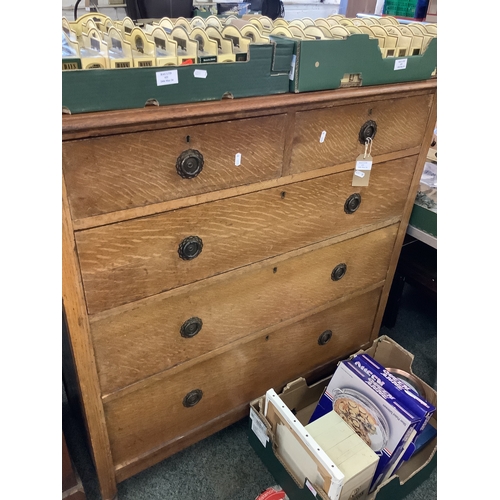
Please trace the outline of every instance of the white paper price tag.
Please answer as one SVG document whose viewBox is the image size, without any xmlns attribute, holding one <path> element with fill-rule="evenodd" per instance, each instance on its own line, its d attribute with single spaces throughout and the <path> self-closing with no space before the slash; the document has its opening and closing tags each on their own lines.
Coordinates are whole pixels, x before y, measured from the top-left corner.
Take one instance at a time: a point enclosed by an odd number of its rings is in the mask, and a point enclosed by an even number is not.
<svg viewBox="0 0 500 500">
<path fill-rule="evenodd" d="M 401 70 L 406 69 L 407 65 L 407 60 L 406 58 L 404 59 L 399 59 L 395 60 L 394 69 L 395 70 Z"/>
<path fill-rule="evenodd" d="M 352 186 L 368 186 L 372 167 L 373 159 L 371 155 L 366 153 L 359 155 L 357 159 L 356 159 L 354 171 L 353 170 Z"/>
<path fill-rule="evenodd" d="M 289 80 L 293 80 L 294 78 L 295 67 L 296 59 L 296 55 L 293 55 L 292 57 L 291 64 L 291 68 L 289 74 Z"/>
<path fill-rule="evenodd" d="M 178 71 L 176 70 L 171 70 L 169 71 L 157 72 L 156 74 L 157 86 L 162 86 L 167 85 L 178 84 Z"/>
<path fill-rule="evenodd" d="M 205 79 L 207 76 L 207 71 L 205 70 L 196 69 L 195 71 L 194 69 L 194 77 L 196 78 L 200 78 Z"/>
<path fill-rule="evenodd" d="M 240 166 L 241 164 L 241 153 L 237 153 L 235 156 L 235 166 Z"/>
<path fill-rule="evenodd" d="M 370 160 L 357 160 L 356 163 L 355 169 L 358 170 L 363 170 L 367 171 L 371 170 L 372 166 L 372 161 Z"/>
<path fill-rule="evenodd" d="M 258 416 L 253 408 L 250 408 L 251 428 L 264 447 L 266 447 L 266 445 L 269 440 L 266 427 L 262 422 Z"/>
<path fill-rule="evenodd" d="M 307 487 L 315 497 L 317 494 L 317 493 L 315 489 L 309 481 L 307 478 L 305 483 Z"/>
<path fill-rule="evenodd" d="M 326 131 L 322 131 L 319 142 L 322 143 L 324 142 L 326 135 Z"/>
</svg>

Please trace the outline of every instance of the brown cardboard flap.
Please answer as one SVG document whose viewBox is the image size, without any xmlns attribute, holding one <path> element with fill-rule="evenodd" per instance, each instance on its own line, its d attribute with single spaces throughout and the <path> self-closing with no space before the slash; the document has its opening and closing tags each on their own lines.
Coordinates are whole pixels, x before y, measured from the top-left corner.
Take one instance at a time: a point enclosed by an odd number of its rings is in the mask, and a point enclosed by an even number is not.
<svg viewBox="0 0 500 500">
<path fill-rule="evenodd" d="M 407 351 L 387 336 L 382 336 L 376 339 L 370 348 L 363 351 L 371 356 L 385 367 L 389 367 L 398 368 L 406 371 L 412 374 L 411 368 L 414 358 L 413 354 Z"/>
<path fill-rule="evenodd" d="M 288 425 L 279 418 L 279 414 L 272 410 L 272 415 L 269 420 L 264 414 L 265 402 L 265 395 L 252 401 L 250 405 L 257 414 L 259 419 L 266 427 L 271 440 L 272 450 L 275 457 L 281 464 L 289 475 L 300 489 L 305 488 L 305 484 L 301 484 L 294 472 L 288 465 L 285 460 L 281 457 L 277 448 L 277 442 L 276 437 L 277 425 Z M 292 391 L 298 390 L 299 392 L 304 389 L 307 391 L 308 389 L 305 379 L 299 378 L 287 385 L 287 389 L 290 385 Z M 320 500 L 330 500 L 327 494 L 318 484 L 312 484 L 316 491 L 316 497 Z M 311 411 L 312 412 L 315 406 L 313 403 Z M 292 433 L 294 431 L 290 429 Z"/>
<path fill-rule="evenodd" d="M 322 394 L 331 378 L 330 376 L 309 386 L 304 378 L 299 378 L 288 384 L 283 390 L 280 397 L 290 410 L 294 412 L 297 419 L 303 425 L 307 424 Z M 414 356 L 389 337 L 381 336 L 375 340 L 368 349 L 358 351 L 356 354 L 365 353 L 371 356 L 382 365 L 404 370 L 414 375 L 411 368 Z M 385 481 L 373 492 L 368 496 L 366 500 L 375 500 L 379 491 L 392 481 L 397 481 L 402 485 L 423 469 L 426 465 L 430 463 L 437 451 L 437 439 L 436 437 L 420 451 L 401 466 L 393 476 Z M 263 415 L 264 396 L 251 403 L 268 429 L 274 448 L 275 436 L 271 429 L 273 427 Z M 426 399 L 437 408 L 437 392 L 418 377 L 423 384 L 426 394 Z M 437 410 L 430 420 L 430 424 L 437 429 Z M 283 462 L 275 451 L 276 458 L 283 464 L 298 485 L 297 480 Z"/>
<path fill-rule="evenodd" d="M 415 376 L 411 367 L 415 356 L 406 350 L 389 337 L 384 335 L 376 339 L 369 349 L 358 351 L 368 354 L 385 367 L 399 368 Z M 403 464 L 391 478 L 385 481 L 373 492 L 369 496 L 367 500 L 374 500 L 379 490 L 385 486 L 391 481 L 398 480 L 400 484 L 403 484 L 425 467 L 433 458 L 437 450 L 437 437 L 430 442 L 418 453 Z M 436 407 L 436 411 L 430 420 L 430 424 L 437 428 L 437 392 L 418 377 L 425 390 L 426 400 Z"/>
<path fill-rule="evenodd" d="M 297 473 L 308 468 L 303 466 L 306 462 L 312 465 L 314 472 L 311 476 L 321 478 L 322 487 L 315 481 L 311 478 L 309 478 L 317 491 L 323 489 L 325 492 L 329 490 L 332 480 L 329 472 L 316 457 L 307 447 L 297 433 L 296 428 L 292 428 L 286 421 L 276 407 L 270 403 L 267 410 L 266 420 L 270 423 L 274 432 L 273 445 L 273 450 L 276 456 L 291 474 L 297 485 L 301 485 L 298 480 Z M 291 449 L 297 452 L 294 455 L 290 453 L 290 449 L 291 445 L 295 445 Z M 298 469 L 296 474 L 293 467 Z"/>
<path fill-rule="evenodd" d="M 286 385 L 280 396 L 282 400 L 292 412 L 296 413 L 298 420 L 304 425 L 306 425 L 331 377 L 327 377 L 308 387 L 305 378 L 300 378 Z"/>
<path fill-rule="evenodd" d="M 423 386 L 425 391 L 425 399 L 437 408 L 437 392 L 413 373 L 412 364 L 415 356 L 406 350 L 389 337 L 384 335 L 375 340 L 371 347 L 364 351 L 360 351 L 368 354 L 385 367 L 399 368 L 417 377 Z M 437 410 L 434 417 L 437 418 Z"/>
</svg>

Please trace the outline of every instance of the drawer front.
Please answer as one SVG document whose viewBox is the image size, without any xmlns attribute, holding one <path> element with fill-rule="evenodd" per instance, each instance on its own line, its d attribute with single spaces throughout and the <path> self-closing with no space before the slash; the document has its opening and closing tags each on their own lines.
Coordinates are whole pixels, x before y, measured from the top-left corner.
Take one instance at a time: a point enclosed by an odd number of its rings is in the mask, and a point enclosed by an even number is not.
<svg viewBox="0 0 500 500">
<path fill-rule="evenodd" d="M 281 173 L 284 142 L 284 129 L 285 115 L 271 116 L 184 127 L 166 130 L 143 132 L 68 142 L 63 143 L 63 170 L 68 193 L 72 217 L 78 219 L 151 204 L 278 177 Z M 180 156 L 188 150 L 199 151 L 203 159 L 202 169 L 195 177 L 183 178 L 179 173 L 192 175 L 199 171 L 200 160 L 191 153 Z M 238 153 L 242 156 L 237 166 L 235 159 Z"/>
<path fill-rule="evenodd" d="M 115 464 L 126 462 L 176 438 L 185 435 L 197 427 L 259 396 L 272 387 L 278 390 L 286 383 L 315 367 L 352 353 L 369 340 L 374 317 L 380 295 L 380 288 L 269 334 L 262 336 L 215 357 L 172 375 L 167 374 L 162 380 L 104 404 L 113 457 Z M 202 391 L 202 396 L 198 403 L 191 407 L 184 406 L 183 401 L 187 394 L 197 390 Z M 197 401 L 193 393 L 191 402 Z"/>
<path fill-rule="evenodd" d="M 432 100 L 431 94 L 404 98 L 384 100 L 325 109 L 300 112 L 296 113 L 295 130 L 291 162 L 291 173 L 297 173 L 349 162 L 354 162 L 359 154 L 364 153 L 364 148 L 359 139 L 360 129 L 370 120 L 375 122 L 377 127 L 372 146 L 372 155 L 374 156 L 420 146 L 427 123 Z M 324 142 L 319 142 L 324 132 Z"/>
<path fill-rule="evenodd" d="M 352 187 L 352 171 L 345 172 L 250 194 L 76 233 L 77 247 L 89 313 L 95 313 L 146 297 L 318 242 L 387 219 L 400 216 L 403 211 L 417 158 L 414 156 L 374 165 L 368 187 Z M 361 195 L 361 204 L 353 213 L 346 212 L 346 201 L 357 193 Z M 201 253 L 190 259 L 185 258 L 197 254 L 183 254 L 186 241 L 194 242 Z"/>
<path fill-rule="evenodd" d="M 276 263 L 266 263 L 243 272 L 236 271 L 224 279 L 211 284 L 209 280 L 201 286 L 167 297 L 155 297 L 130 306 L 125 310 L 111 311 L 101 317 L 90 318 L 93 341 L 101 387 L 104 393 L 110 393 L 146 377 L 203 354 L 250 334 L 301 314 L 353 292 L 381 282 L 385 279 L 399 224 L 395 224 L 385 228 Z M 342 277 L 342 265 L 347 269 Z M 331 279 L 334 268 L 336 279 Z"/>
</svg>

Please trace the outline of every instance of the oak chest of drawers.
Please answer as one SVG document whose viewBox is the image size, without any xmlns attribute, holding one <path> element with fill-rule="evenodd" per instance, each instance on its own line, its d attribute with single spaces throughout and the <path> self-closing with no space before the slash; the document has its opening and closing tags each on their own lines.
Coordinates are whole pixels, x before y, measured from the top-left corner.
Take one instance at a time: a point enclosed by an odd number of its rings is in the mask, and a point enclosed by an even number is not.
<svg viewBox="0 0 500 500">
<path fill-rule="evenodd" d="M 330 373 L 337 361 L 371 342 L 378 335 L 386 301 L 436 119 L 436 79 L 423 82 L 300 94 L 294 94 L 63 117 L 63 305 L 89 439 L 104 500 L 116 498 L 117 483 L 247 415 L 250 401 L 272 387 L 276 390 L 299 375 L 314 379 Z M 372 138 L 373 168 L 368 186 L 352 187 L 354 165 L 367 137 Z"/>
</svg>

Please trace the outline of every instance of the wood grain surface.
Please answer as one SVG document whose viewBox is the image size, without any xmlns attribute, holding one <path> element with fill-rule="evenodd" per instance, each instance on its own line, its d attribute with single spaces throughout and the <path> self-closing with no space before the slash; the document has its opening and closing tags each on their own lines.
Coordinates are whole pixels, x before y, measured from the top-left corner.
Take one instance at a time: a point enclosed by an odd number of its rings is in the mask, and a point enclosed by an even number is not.
<svg viewBox="0 0 500 500">
<path fill-rule="evenodd" d="M 286 185 L 307 180 L 347 171 L 353 169 L 353 161 L 312 171 L 308 171 L 297 174 L 284 174 L 279 178 L 266 180 L 259 182 L 186 197 L 135 208 L 123 210 L 82 219 L 73 219 L 73 226 L 76 231 L 84 230 L 148 216 L 201 204 L 220 200 Z M 373 156 L 373 163 L 378 164 L 410 156 L 414 156 L 420 154 L 420 146 L 396 152 Z"/>
<path fill-rule="evenodd" d="M 216 124 L 205 124 L 158 131 L 143 132 L 67 142 L 63 143 L 62 151 L 64 176 L 66 180 L 72 217 L 77 219 L 150 204 L 277 177 L 281 176 L 284 141 L 284 131 L 285 115 L 274 115 L 256 119 L 234 120 Z M 197 150 L 203 155 L 204 163 L 203 169 L 198 176 L 190 179 L 181 178 L 176 171 L 176 162 L 179 155 L 187 149 Z M 235 155 L 241 153 L 241 165 L 235 166 Z"/>
<path fill-rule="evenodd" d="M 406 233 L 409 221 L 414 205 L 416 195 L 420 185 L 420 181 L 427 157 L 428 149 L 432 139 L 437 119 L 437 94 L 432 94 L 432 106 L 428 118 L 425 133 L 422 140 L 421 148 L 414 174 L 410 184 L 408 198 L 405 205 L 402 218 L 400 230 L 397 236 L 396 242 L 387 273 L 387 280 L 381 298 L 380 306 L 377 312 L 372 333 L 371 340 L 379 336 L 379 332 L 395 272 L 398 264 L 401 250 Z"/>
<path fill-rule="evenodd" d="M 98 318 L 91 318 L 92 334 L 101 386 L 104 393 L 109 393 L 255 332 L 307 311 L 384 279 L 398 227 L 394 225 L 285 260 L 277 265 L 271 264 L 239 274 L 230 279 L 163 299 L 149 300 L 131 304 L 128 310 Z M 203 323 L 201 331 L 191 339 L 180 336 L 180 329 L 184 322 L 193 317 L 200 318 Z M 338 281 L 331 280 L 332 270 L 342 262 L 348 266 L 344 277 Z"/>
<path fill-rule="evenodd" d="M 62 135 L 63 141 L 147 130 L 154 130 L 188 125 L 198 123 L 202 120 L 206 122 L 213 122 L 279 113 L 281 110 L 294 111 L 309 109 L 320 109 L 352 103 L 370 102 L 398 97 L 403 97 L 435 93 L 437 86 L 437 78 L 424 81 L 382 85 L 302 93 L 298 94 L 288 93 L 287 94 L 216 101 L 192 103 L 128 110 L 117 110 L 104 113 L 96 112 L 62 116 Z"/>
<path fill-rule="evenodd" d="M 378 304 L 380 288 L 288 327 L 255 339 L 219 356 L 198 364 L 194 367 L 165 377 L 161 382 L 106 404 L 105 408 L 115 464 L 127 461 L 154 448 L 160 443 L 185 434 L 208 420 L 250 401 L 272 387 L 278 389 L 287 382 L 312 368 L 338 356 L 342 353 L 355 351 L 369 337 L 374 313 Z M 203 393 L 201 401 L 192 408 L 185 408 L 182 403 L 186 393 L 199 388 Z M 332 339 L 324 345 L 319 345 L 318 338 L 326 330 L 332 330 Z"/>
<path fill-rule="evenodd" d="M 103 500 L 116 500 L 117 483 L 247 415 L 249 401 L 302 375 L 312 381 L 332 373 L 338 360 L 365 346 L 377 336 L 435 121 L 437 80 L 420 82 L 169 106 L 63 117 L 63 300 L 87 429 Z M 378 123 L 371 155 L 376 159 L 368 187 L 352 188 L 352 164 L 364 148 L 357 135 L 367 119 Z M 174 168 L 180 152 L 196 148 L 204 157 L 203 171 L 194 179 L 182 179 Z M 193 235 L 203 238 L 203 252 L 193 261 L 182 261 L 176 252 L 181 239 Z M 196 316 L 204 322 L 198 334 L 186 339 L 179 333 L 184 322 Z M 362 204 L 354 214 L 344 214 L 344 201 L 353 192 L 361 193 Z M 201 401 L 190 409 L 182 405 L 183 397 L 195 388 L 204 391 Z M 344 278 L 332 281 L 331 272 L 340 263 L 348 265 Z M 329 328 L 333 339 L 321 347 L 317 337 Z M 241 153 L 241 166 L 235 166 L 235 154 Z"/>
<path fill-rule="evenodd" d="M 87 315 L 76 249 L 67 200 L 66 187 L 63 181 L 62 191 L 62 302 L 68 329 L 71 351 L 74 357 L 76 376 L 78 381 L 80 396 L 83 407 L 83 415 L 88 434 L 88 439 L 97 473 L 103 500 L 114 500 L 117 490 L 116 481 L 99 385 L 94 352 L 90 336 L 89 320 Z"/>
<path fill-rule="evenodd" d="M 75 235 L 89 313 L 95 313 L 274 256 L 324 240 L 352 230 L 401 215 L 407 198 L 408 188 L 416 162 L 415 156 L 375 165 L 371 174 L 369 187 L 352 187 L 352 171 L 346 172 L 193 207 L 80 232 Z M 194 234 L 203 240 L 203 251 L 194 260 L 183 260 L 179 257 L 178 248 L 183 239 Z M 361 205 L 355 213 L 347 214 L 344 209 L 345 202 L 352 193 L 361 193 Z"/>
<path fill-rule="evenodd" d="M 290 172 L 295 173 L 322 168 L 332 165 L 355 160 L 365 149 L 359 140 L 360 129 L 369 120 L 376 121 L 377 129 L 372 146 L 372 155 L 376 155 L 403 150 L 420 145 L 426 126 L 433 97 L 429 95 L 417 96 L 336 107 L 328 109 L 306 111 L 296 113 L 293 147 L 291 159 Z M 323 143 L 319 143 L 323 132 L 327 132 Z"/>
</svg>

